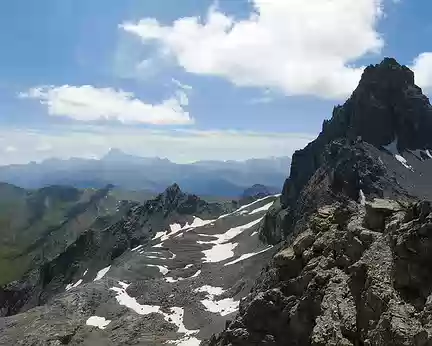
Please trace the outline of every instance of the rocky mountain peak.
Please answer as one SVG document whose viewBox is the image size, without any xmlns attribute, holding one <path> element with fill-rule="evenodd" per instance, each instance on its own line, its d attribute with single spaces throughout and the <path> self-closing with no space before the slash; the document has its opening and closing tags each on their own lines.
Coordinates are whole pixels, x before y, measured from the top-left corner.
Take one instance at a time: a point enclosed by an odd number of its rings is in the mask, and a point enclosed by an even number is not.
<svg viewBox="0 0 432 346">
<path fill-rule="evenodd" d="M 160 194 L 158 199 L 160 200 L 162 204 L 166 206 L 171 205 L 178 204 L 178 201 L 182 199 L 185 195 L 180 188 L 178 184 L 175 183 L 170 186 L 161 194 Z"/>
<path fill-rule="evenodd" d="M 414 170 L 402 155 L 412 155 L 416 151 L 421 161 L 430 161 L 432 145 L 432 105 L 419 87 L 415 85 L 414 74 L 408 67 L 401 65 L 393 58 L 385 58 L 381 63 L 367 67 L 364 72 L 358 86 L 347 101 L 335 108 L 331 119 L 324 122 L 322 131 L 318 137 L 303 149 L 295 152 L 292 161 L 290 177 L 286 180 L 281 197 L 281 208 L 283 213 L 273 213 L 281 219 L 268 217 L 269 223 L 263 228 L 266 230 L 285 229 L 285 233 L 305 214 L 306 210 L 312 211 L 318 204 L 330 201 L 337 195 L 358 199 L 361 191 L 366 195 L 378 197 L 400 195 L 402 186 L 411 195 L 420 196 L 425 189 L 417 188 L 406 179 L 407 170 Z M 422 176 L 427 176 L 428 168 L 423 165 L 417 172 L 424 172 L 409 179 L 416 179 Z M 280 233 L 271 234 L 265 238 L 273 242 L 281 240 Z M 396 180 L 395 172 L 400 169 L 400 181 Z M 388 164 L 393 167 L 389 173 Z M 423 181 L 418 185 L 429 184 Z"/>
<path fill-rule="evenodd" d="M 365 69 L 358 87 L 344 105 L 335 107 L 332 119 L 323 123 L 323 135 L 331 140 L 346 135 L 351 138 L 360 137 L 367 142 L 377 147 L 385 146 L 397 140 L 399 150 L 414 149 L 426 149 L 432 147 L 432 140 L 430 136 L 432 129 L 432 108 L 428 99 L 415 83 L 414 72 L 407 67 L 399 64 L 394 58 L 385 58 L 381 63 L 369 66 Z"/>
<path fill-rule="evenodd" d="M 373 65 L 369 65 L 364 71 L 360 84 L 362 86 L 369 84 L 375 83 L 379 83 L 381 85 L 391 85 L 396 88 L 400 88 L 402 86 L 414 86 L 414 72 L 410 70 L 407 66 L 399 64 L 394 58 L 386 57 L 381 63 Z"/>
</svg>

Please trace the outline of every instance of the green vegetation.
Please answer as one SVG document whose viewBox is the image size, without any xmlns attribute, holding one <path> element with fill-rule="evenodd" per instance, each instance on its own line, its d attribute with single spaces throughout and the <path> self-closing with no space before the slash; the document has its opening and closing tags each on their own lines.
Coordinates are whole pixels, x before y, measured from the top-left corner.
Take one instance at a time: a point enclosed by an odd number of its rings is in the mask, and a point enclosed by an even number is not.
<svg viewBox="0 0 432 346">
<path fill-rule="evenodd" d="M 112 215 L 116 213 L 121 199 L 132 195 L 136 198 L 144 197 L 141 193 L 113 192 L 109 188 L 99 190 L 93 189 L 79 190 L 74 188 L 61 186 L 53 186 L 37 190 L 28 191 L 8 184 L 0 184 L 0 286 L 18 279 L 33 266 L 39 264 L 46 259 L 53 258 L 93 224 L 99 217 Z"/>
</svg>

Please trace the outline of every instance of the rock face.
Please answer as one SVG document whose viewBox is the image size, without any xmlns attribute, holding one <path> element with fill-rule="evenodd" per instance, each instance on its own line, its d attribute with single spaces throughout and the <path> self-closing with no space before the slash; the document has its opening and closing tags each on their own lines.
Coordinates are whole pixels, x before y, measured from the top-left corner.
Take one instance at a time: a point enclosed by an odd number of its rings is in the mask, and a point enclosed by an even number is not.
<svg viewBox="0 0 432 346">
<path fill-rule="evenodd" d="M 366 68 L 358 87 L 344 105 L 335 108 L 332 119 L 324 122 L 322 131 L 316 140 L 294 154 L 290 177 L 286 180 L 280 199 L 269 209 L 261 228 L 261 239 L 273 244 L 284 242 L 282 248 L 259 278 L 251 292 L 240 304 L 239 314 L 222 333 L 215 335 L 205 344 L 210 346 L 297 345 L 354 345 L 432 345 L 430 305 L 432 298 L 432 268 L 431 205 L 421 199 L 432 199 L 432 186 L 430 179 L 432 172 L 432 108 L 428 100 L 414 83 L 414 74 L 407 67 L 399 65 L 394 59 L 386 58 L 382 63 Z"/>
<path fill-rule="evenodd" d="M 353 202 L 345 205 L 335 204 L 328 207 L 329 213 L 317 212 L 313 214 L 307 231 L 296 237 L 292 244 L 275 255 L 269 269 L 262 276 L 250 294 L 241 302 L 239 314 L 223 333 L 209 341 L 210 345 L 357 345 L 430 345 L 432 341 L 432 316 L 430 312 L 432 297 L 432 271 L 429 266 L 432 259 L 432 218 L 430 203 L 424 202 L 396 210 L 391 206 L 394 202 L 387 200 L 390 208 L 382 206 L 382 200 L 370 206 L 385 221 L 381 229 L 368 229 L 369 218 L 363 207 Z"/>
<path fill-rule="evenodd" d="M 393 58 L 386 58 L 380 64 L 366 67 L 358 87 L 344 105 L 335 108 L 331 120 L 324 122 L 322 131 L 316 139 L 303 149 L 295 152 L 293 156 L 290 176 L 283 188 L 280 205 L 274 207 L 266 221 L 262 234 L 268 242 L 275 243 L 286 237 L 286 232 L 296 224 L 300 215 L 307 213 L 322 204 L 326 204 L 339 194 L 357 200 L 361 190 L 366 196 L 381 197 L 392 197 L 406 195 L 432 199 L 432 191 L 429 180 L 425 177 L 432 172 L 432 135 L 432 107 L 427 98 L 414 83 L 414 74 L 405 66 L 401 66 Z M 395 160 L 395 156 L 398 160 L 413 159 L 411 171 Z"/>
</svg>

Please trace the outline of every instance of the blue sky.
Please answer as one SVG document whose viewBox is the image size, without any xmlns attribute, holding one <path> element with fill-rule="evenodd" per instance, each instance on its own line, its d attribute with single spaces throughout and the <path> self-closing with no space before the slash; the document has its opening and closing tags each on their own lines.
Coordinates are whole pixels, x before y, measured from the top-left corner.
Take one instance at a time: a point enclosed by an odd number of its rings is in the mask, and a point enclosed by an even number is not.
<svg viewBox="0 0 432 346">
<path fill-rule="evenodd" d="M 0 40 L 3 48 L 0 57 L 0 138 L 1 164 L 38 161 L 52 156 L 66 158 L 73 156 L 98 157 L 113 146 L 138 155 L 167 157 L 175 161 L 192 161 L 200 159 L 243 159 L 260 156 L 289 155 L 312 139 L 320 130 L 323 119 L 328 118 L 334 105 L 342 103 L 355 87 L 364 65 L 378 62 L 385 56 L 392 56 L 416 70 L 418 83 L 428 92 L 432 86 L 432 23 L 428 17 L 432 10 L 432 3 L 427 0 L 336 0 L 332 2 L 291 0 L 220 0 L 216 2 L 204 0 L 113 1 L 101 0 L 47 0 L 36 2 L 16 0 L 2 2 L 0 13 Z"/>
</svg>

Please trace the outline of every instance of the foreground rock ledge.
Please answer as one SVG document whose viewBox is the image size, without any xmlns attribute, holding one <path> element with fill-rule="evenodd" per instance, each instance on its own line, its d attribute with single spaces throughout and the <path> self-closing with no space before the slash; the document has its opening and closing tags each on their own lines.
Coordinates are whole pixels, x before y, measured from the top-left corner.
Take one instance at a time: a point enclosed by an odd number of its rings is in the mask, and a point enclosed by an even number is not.
<svg viewBox="0 0 432 346">
<path fill-rule="evenodd" d="M 422 202 L 404 207 L 396 201 L 386 200 L 376 200 L 365 207 L 355 203 L 345 206 L 331 205 L 311 216 L 309 230 L 301 234 L 275 256 L 273 261 L 252 291 L 241 303 L 239 314 L 220 335 L 214 336 L 206 345 L 252 346 L 257 345 L 312 345 L 316 346 L 333 345 L 432 345 L 432 221 L 431 206 L 429 202 Z M 367 225 L 371 223 L 371 214 L 384 222 L 382 228 L 372 229 Z M 335 217 L 344 214 L 345 218 Z"/>
</svg>

